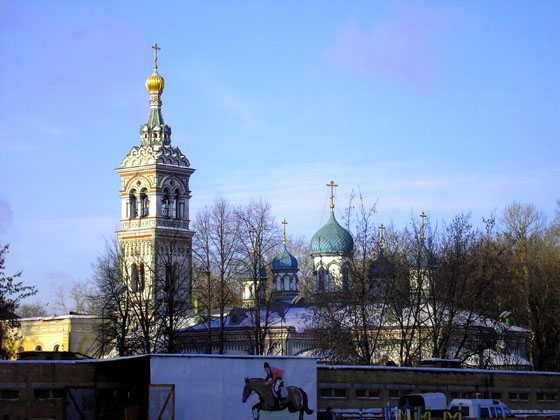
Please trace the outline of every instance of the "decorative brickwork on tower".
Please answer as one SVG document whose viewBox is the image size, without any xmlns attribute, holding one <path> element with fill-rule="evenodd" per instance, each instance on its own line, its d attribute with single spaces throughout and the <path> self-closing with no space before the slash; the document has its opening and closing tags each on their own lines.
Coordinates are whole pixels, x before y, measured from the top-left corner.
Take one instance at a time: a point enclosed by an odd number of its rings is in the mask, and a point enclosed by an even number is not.
<svg viewBox="0 0 560 420">
<path fill-rule="evenodd" d="M 165 124 L 161 111 L 161 97 L 165 84 L 163 78 L 157 72 L 157 43 L 154 47 L 156 53 L 153 74 L 148 78 L 146 85 L 150 95 L 150 113 L 147 123 L 140 127 L 140 146 L 134 146 L 122 161 L 121 167 L 116 170 L 121 177 L 121 230 L 117 233 L 123 262 L 123 282 L 130 292 L 155 295 L 154 280 L 158 276 L 162 278 L 170 277 L 168 271 L 173 270 L 175 276 L 180 273 L 180 287 L 186 287 L 190 296 L 192 284 L 192 238 L 194 233 L 189 229 L 189 202 L 191 195 L 189 184 L 190 175 L 194 172 L 187 157 L 176 147 L 171 146 L 171 127 Z"/>
</svg>

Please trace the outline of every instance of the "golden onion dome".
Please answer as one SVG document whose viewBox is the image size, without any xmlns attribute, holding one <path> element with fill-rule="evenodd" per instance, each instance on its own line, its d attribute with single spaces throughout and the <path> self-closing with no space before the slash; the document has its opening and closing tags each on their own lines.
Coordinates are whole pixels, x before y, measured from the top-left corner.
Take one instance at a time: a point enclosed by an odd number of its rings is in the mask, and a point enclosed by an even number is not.
<svg viewBox="0 0 560 420">
<path fill-rule="evenodd" d="M 163 77 L 159 75 L 155 69 L 154 68 L 154 73 L 147 78 L 146 82 L 146 86 L 148 91 L 159 91 L 159 92 L 163 91 L 165 84 Z"/>
</svg>

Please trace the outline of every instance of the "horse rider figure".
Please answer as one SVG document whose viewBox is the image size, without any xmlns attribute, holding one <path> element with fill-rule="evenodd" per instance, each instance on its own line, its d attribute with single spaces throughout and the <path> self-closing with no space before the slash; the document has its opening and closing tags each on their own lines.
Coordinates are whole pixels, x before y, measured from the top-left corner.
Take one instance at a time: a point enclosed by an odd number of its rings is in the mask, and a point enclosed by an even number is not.
<svg viewBox="0 0 560 420">
<path fill-rule="evenodd" d="M 268 362 L 264 362 L 264 368 L 267 374 L 265 381 L 269 380 L 268 384 L 272 384 L 273 395 L 280 410 L 283 408 L 282 401 L 282 389 L 281 389 L 284 385 L 283 379 L 284 371 L 278 368 L 271 367 Z"/>
</svg>

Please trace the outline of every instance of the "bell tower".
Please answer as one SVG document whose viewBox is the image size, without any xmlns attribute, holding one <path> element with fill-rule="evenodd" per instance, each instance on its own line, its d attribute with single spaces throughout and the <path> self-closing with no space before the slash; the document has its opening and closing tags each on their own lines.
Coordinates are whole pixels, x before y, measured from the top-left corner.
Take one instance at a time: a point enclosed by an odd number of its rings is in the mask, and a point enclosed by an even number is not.
<svg viewBox="0 0 560 420">
<path fill-rule="evenodd" d="M 187 157 L 178 148 L 171 145 L 171 127 L 164 122 L 161 110 L 161 97 L 165 84 L 163 77 L 158 74 L 157 55 L 159 48 L 156 43 L 154 47 L 154 72 L 147 78 L 146 86 L 150 96 L 150 111 L 147 123 L 140 127 L 140 146 L 134 146 L 122 161 L 120 168 L 116 169 L 121 178 L 121 229 L 117 234 L 121 251 L 123 274 L 123 281 L 131 292 L 155 295 L 155 280 L 161 278 L 169 280 L 173 275 L 173 282 L 186 293 L 190 305 L 192 281 L 192 241 L 193 233 L 189 228 L 189 201 L 191 197 L 189 186 L 190 175 L 194 172 Z"/>
</svg>

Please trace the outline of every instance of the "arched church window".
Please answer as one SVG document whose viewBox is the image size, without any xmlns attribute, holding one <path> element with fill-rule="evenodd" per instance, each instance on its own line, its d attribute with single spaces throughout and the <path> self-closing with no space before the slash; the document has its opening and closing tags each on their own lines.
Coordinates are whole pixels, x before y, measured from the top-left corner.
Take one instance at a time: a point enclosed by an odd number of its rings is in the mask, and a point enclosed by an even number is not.
<svg viewBox="0 0 560 420">
<path fill-rule="evenodd" d="M 135 191 L 134 189 L 130 191 L 129 196 L 129 218 L 134 218 L 138 217 L 137 201 L 136 194 L 136 189 Z"/>
<path fill-rule="evenodd" d="M 43 350 L 41 345 L 39 344 L 37 345 L 36 346 L 34 350 L 37 351 L 41 351 Z"/>
<path fill-rule="evenodd" d="M 139 269 L 139 289 L 140 291 L 144 291 L 145 287 L 145 268 L 144 263 L 141 263 Z"/>
<path fill-rule="evenodd" d="M 60 348 L 59 344 L 56 344 L 53 349 L 53 351 L 57 352 L 60 351 Z"/>
<path fill-rule="evenodd" d="M 143 217 L 148 216 L 149 212 L 149 202 L 147 194 L 146 195 L 147 189 L 143 188 L 140 193 L 141 211 L 142 218 Z"/>
<path fill-rule="evenodd" d="M 325 271 L 323 267 L 321 266 L 318 271 L 318 275 L 317 273 L 318 279 L 318 291 L 321 292 L 325 291 Z"/>
<path fill-rule="evenodd" d="M 138 266 L 134 263 L 133 262 L 131 269 L 131 280 L 132 278 L 131 284 L 132 292 L 136 292 L 138 291 L 139 281 L 139 277 Z"/>
<path fill-rule="evenodd" d="M 173 218 L 180 218 L 179 209 L 179 191 L 180 190 L 176 189 L 174 194 L 173 205 Z"/>
<path fill-rule="evenodd" d="M 170 201 L 169 192 L 167 188 L 165 188 L 164 191 L 164 195 L 162 201 L 162 216 L 167 217 L 169 217 L 170 213 Z"/>
<path fill-rule="evenodd" d="M 21 353 L 25 351 L 25 350 L 24 346 L 19 346 L 17 350 L 17 353 Z"/>
<path fill-rule="evenodd" d="M 285 277 L 282 277 L 281 282 L 281 290 L 285 290 Z"/>
</svg>

